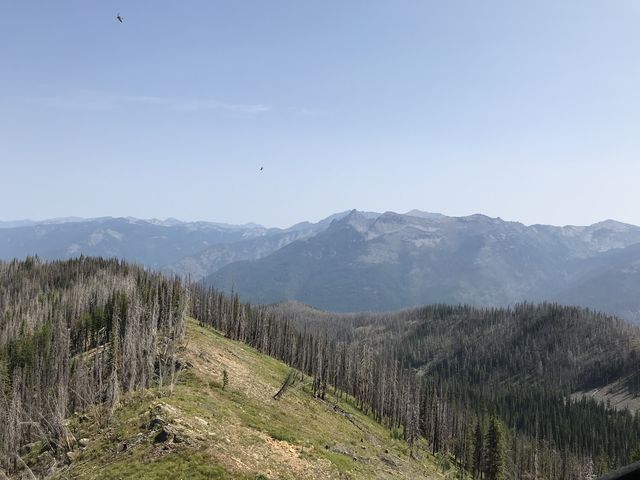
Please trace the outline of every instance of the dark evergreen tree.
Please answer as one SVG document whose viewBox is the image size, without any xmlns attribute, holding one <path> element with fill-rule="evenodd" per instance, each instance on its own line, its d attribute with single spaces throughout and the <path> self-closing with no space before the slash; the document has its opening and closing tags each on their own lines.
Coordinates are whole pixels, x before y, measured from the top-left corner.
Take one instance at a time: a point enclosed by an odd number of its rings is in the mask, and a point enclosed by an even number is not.
<svg viewBox="0 0 640 480">
<path fill-rule="evenodd" d="M 487 480 L 503 480 L 505 477 L 506 455 L 506 442 L 504 429 L 498 418 L 495 415 L 490 418 L 485 440 L 485 461 L 484 469 Z"/>
</svg>

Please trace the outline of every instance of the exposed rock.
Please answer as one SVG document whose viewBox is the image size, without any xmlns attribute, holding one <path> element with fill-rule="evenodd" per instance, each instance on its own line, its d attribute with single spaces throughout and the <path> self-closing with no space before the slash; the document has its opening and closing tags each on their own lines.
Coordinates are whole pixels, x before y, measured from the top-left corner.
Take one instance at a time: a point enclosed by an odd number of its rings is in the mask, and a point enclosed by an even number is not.
<svg viewBox="0 0 640 480">
<path fill-rule="evenodd" d="M 151 420 L 145 427 L 150 430 L 152 430 L 159 427 L 161 428 L 166 427 L 167 423 L 163 418 L 159 416 L 154 416 Z"/>
<path fill-rule="evenodd" d="M 196 416 L 194 416 L 194 419 L 198 421 L 198 422 L 204 426 L 208 426 L 208 422 L 200 417 Z"/>
<path fill-rule="evenodd" d="M 357 460 L 357 457 L 353 454 L 354 453 L 345 446 L 340 444 L 336 444 L 331 450 L 336 453 L 350 457 L 354 460 Z"/>
<path fill-rule="evenodd" d="M 82 438 L 78 440 L 78 445 L 82 448 L 86 448 L 90 442 L 90 439 L 86 438 Z"/>
<path fill-rule="evenodd" d="M 163 428 L 154 436 L 153 441 L 155 443 L 164 443 L 170 441 L 172 438 L 172 434 L 165 428 Z"/>
<path fill-rule="evenodd" d="M 71 450 L 73 451 L 66 452 L 65 457 L 65 461 L 66 459 L 67 463 L 71 463 L 77 460 L 81 452 Z"/>
<path fill-rule="evenodd" d="M 165 426 L 157 432 L 153 438 L 153 443 L 170 443 L 168 442 L 177 443 L 181 443 L 185 442 L 185 439 L 173 429 L 167 426 Z"/>
<path fill-rule="evenodd" d="M 400 464 L 398 460 L 394 457 L 388 454 L 382 454 L 384 455 L 380 455 L 380 459 L 385 463 L 390 466 L 394 467 L 398 467 Z M 386 453 L 389 450 L 385 450 Z"/>
</svg>

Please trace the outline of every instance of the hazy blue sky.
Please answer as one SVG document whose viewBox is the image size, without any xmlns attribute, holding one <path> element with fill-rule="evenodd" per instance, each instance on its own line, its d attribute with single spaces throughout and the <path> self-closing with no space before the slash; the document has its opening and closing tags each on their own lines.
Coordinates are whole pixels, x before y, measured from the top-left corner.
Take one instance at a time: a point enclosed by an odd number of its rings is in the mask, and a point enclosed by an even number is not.
<svg viewBox="0 0 640 480">
<path fill-rule="evenodd" d="M 319 0 L 64 1 L 11 0 L 3 2 L 0 30 L 0 219 L 117 215 L 260 223 L 279 226 L 352 208 L 401 212 L 415 208 L 459 216 L 478 212 L 527 223 L 584 224 L 610 217 L 640 225 L 640 3 L 636 0 L 461 1 Z M 124 25 L 114 20 L 117 12 L 125 17 Z"/>
</svg>

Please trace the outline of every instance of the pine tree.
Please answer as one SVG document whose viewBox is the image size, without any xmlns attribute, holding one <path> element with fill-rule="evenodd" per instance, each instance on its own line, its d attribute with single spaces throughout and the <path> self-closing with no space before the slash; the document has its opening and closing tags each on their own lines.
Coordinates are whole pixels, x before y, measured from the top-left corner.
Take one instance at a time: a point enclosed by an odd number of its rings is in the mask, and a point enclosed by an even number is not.
<svg viewBox="0 0 640 480">
<path fill-rule="evenodd" d="M 465 468 L 469 471 L 473 471 L 474 459 L 474 433 L 471 428 L 469 428 L 466 436 L 464 450 L 464 454 L 463 463 Z"/>
<path fill-rule="evenodd" d="M 607 473 L 610 469 L 608 456 L 605 452 L 601 452 L 597 457 L 595 461 L 595 466 L 597 474 L 600 475 Z"/>
<path fill-rule="evenodd" d="M 473 461 L 472 470 L 474 478 L 480 478 L 483 470 L 484 464 L 484 437 L 481 418 L 479 418 L 477 422 L 475 431 L 474 436 L 474 444 Z"/>
<path fill-rule="evenodd" d="M 495 414 L 490 421 L 486 437 L 485 458 L 485 470 L 487 480 L 503 480 L 505 476 L 506 450 L 505 434 L 502 426 Z"/>
</svg>

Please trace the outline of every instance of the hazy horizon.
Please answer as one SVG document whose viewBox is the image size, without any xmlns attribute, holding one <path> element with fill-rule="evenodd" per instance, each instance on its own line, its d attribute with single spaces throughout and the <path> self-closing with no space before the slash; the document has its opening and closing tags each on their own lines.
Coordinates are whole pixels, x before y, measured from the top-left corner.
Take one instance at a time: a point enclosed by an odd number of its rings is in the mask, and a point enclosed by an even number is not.
<svg viewBox="0 0 640 480">
<path fill-rule="evenodd" d="M 457 216 L 479 213 L 530 224 L 587 225 L 609 218 L 640 225 L 637 182 L 640 177 L 640 137 L 636 132 L 640 117 L 640 64 L 635 47 L 640 44 L 640 6 L 633 1 L 503 2 L 437 2 L 329 1 L 313 5 L 287 0 L 276 2 L 213 2 L 201 0 L 178 6 L 165 0 L 116 6 L 71 0 L 61 3 L 13 2 L 6 5 L 0 23 L 0 53 L 4 61 L 0 85 L 0 169 L 0 218 L 10 220 L 27 218 L 127 216 L 286 226 L 356 207 L 363 210 L 404 212 L 416 208 Z M 122 24 L 114 19 L 118 12 L 125 18 Z"/>
<path fill-rule="evenodd" d="M 200 222 L 240 226 L 253 224 L 268 228 L 278 228 L 285 229 L 304 222 L 316 223 L 326 219 L 333 215 L 353 211 L 368 213 L 376 213 L 380 214 L 389 213 L 395 213 L 405 215 L 416 210 L 424 213 L 439 214 L 449 217 L 457 218 L 475 215 L 484 215 L 492 218 L 496 218 L 508 222 L 514 222 L 523 224 L 527 226 L 538 225 L 545 225 L 561 227 L 574 226 L 587 226 L 611 220 L 622 223 L 636 224 L 625 222 L 615 218 L 603 218 L 587 224 L 570 223 L 562 224 L 556 224 L 545 222 L 529 223 L 516 219 L 488 215 L 482 212 L 475 212 L 463 215 L 450 215 L 446 213 L 416 208 L 401 212 L 390 210 L 375 211 L 367 209 L 354 208 L 335 212 L 331 212 L 316 218 L 302 218 L 289 224 L 275 225 L 267 224 L 254 220 L 250 220 L 245 222 L 233 221 L 220 221 L 216 219 L 199 218 L 187 219 L 175 217 L 138 217 L 130 215 L 111 215 L 89 216 L 85 217 L 81 216 L 59 216 L 40 218 L 22 218 L 12 219 L 0 218 L 0 224 L 4 223 L 33 222 L 38 223 L 52 221 L 89 221 L 103 218 L 124 219 L 129 218 L 142 221 L 158 221 L 163 222 L 173 220 L 185 223 Z"/>
</svg>

